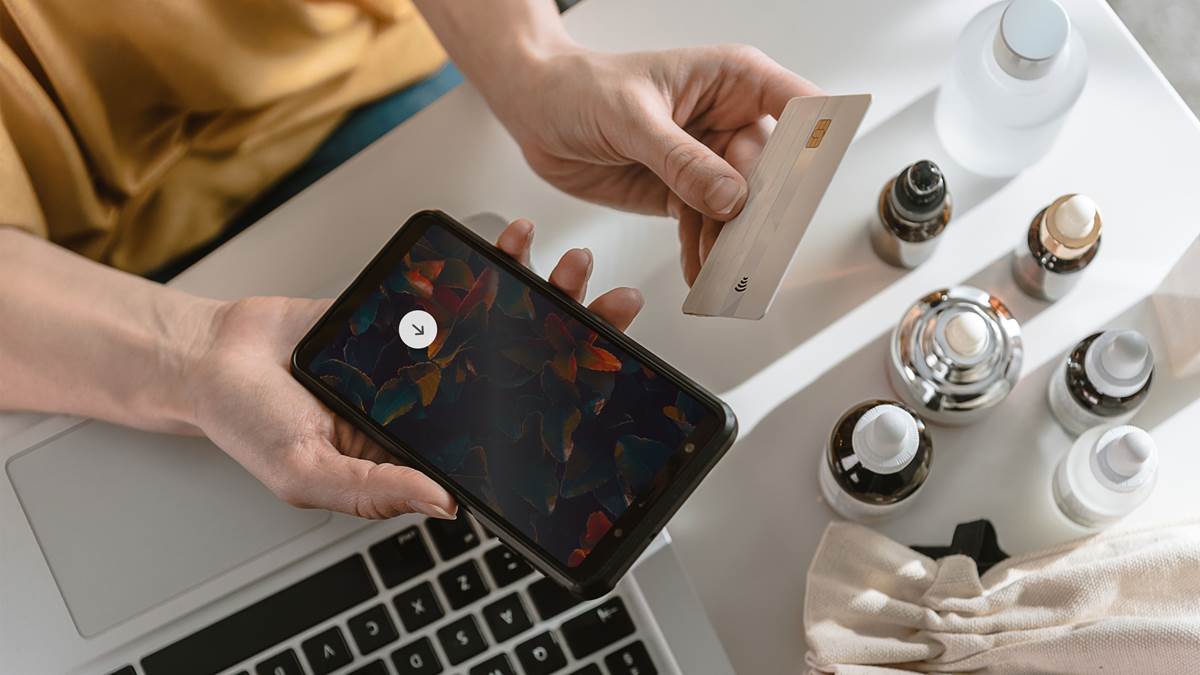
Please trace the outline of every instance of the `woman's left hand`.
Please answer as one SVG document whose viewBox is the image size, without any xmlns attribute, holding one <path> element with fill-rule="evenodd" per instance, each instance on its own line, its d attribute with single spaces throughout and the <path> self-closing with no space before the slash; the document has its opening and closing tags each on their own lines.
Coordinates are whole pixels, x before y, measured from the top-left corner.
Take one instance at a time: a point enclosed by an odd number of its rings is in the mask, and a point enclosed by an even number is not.
<svg viewBox="0 0 1200 675">
<path fill-rule="evenodd" d="M 761 151 L 775 119 L 792 97 L 822 94 L 820 89 L 753 48 L 743 45 L 724 45 L 630 54 L 603 54 L 569 46 L 533 61 L 520 85 L 488 91 L 494 109 L 515 137 L 531 167 L 547 181 L 566 192 L 594 202 L 636 212 L 674 216 L 679 222 L 682 266 L 687 283 L 692 283 L 718 234 L 721 224 L 735 216 L 746 202 L 746 178 Z"/>
</svg>

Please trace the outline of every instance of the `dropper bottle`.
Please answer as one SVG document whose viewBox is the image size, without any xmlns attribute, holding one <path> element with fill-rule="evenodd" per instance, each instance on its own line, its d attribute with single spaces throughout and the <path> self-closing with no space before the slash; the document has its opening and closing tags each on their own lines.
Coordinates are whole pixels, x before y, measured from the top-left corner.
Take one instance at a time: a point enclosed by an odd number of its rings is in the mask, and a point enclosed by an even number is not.
<svg viewBox="0 0 1200 675">
<path fill-rule="evenodd" d="M 877 216 L 870 229 L 872 247 L 882 260 L 896 267 L 911 269 L 925 261 L 935 250 L 952 214 L 952 200 L 944 177 L 939 167 L 931 160 L 921 160 L 904 168 L 884 186 L 878 201 Z"/>
<path fill-rule="evenodd" d="M 1091 427 L 1127 423 L 1146 402 L 1152 383 L 1154 368 L 1154 357 L 1147 339 L 1137 330 L 1112 330 L 1093 334 L 1078 343 L 1068 355 L 1062 367 L 1051 377 L 1048 388 L 1049 405 L 1055 417 L 1069 434 L 1079 435 Z"/>
<path fill-rule="evenodd" d="M 1143 429 L 1129 425 L 1092 428 L 1080 436 L 1056 469 L 1052 483 L 1055 502 L 1064 515 L 1081 526 L 1091 529 L 1104 527 L 1131 513 L 1147 499 L 1153 490 L 1157 478 L 1158 454 L 1154 441 Z"/>
<path fill-rule="evenodd" d="M 1019 287 L 1030 296 L 1043 300 L 1053 301 L 1062 297 L 1078 283 L 1083 271 L 1094 259 L 1100 247 L 1102 223 L 1098 207 L 1092 199 L 1083 194 L 1068 194 L 1060 197 L 1038 213 L 1028 227 L 1025 238 L 1014 251 L 1012 267 L 1014 279 Z"/>
<path fill-rule="evenodd" d="M 818 473 L 821 492 L 832 509 L 845 518 L 858 521 L 872 521 L 893 515 L 911 504 L 928 479 L 932 458 L 932 443 L 922 419 L 911 409 L 901 403 L 879 399 L 862 402 L 844 413 L 835 425 L 821 458 Z"/>
</svg>

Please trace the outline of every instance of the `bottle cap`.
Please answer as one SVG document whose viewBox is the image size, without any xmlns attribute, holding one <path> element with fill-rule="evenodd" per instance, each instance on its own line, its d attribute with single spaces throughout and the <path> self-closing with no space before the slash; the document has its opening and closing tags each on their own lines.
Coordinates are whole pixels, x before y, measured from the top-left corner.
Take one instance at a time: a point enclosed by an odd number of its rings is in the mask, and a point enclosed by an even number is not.
<svg viewBox="0 0 1200 675">
<path fill-rule="evenodd" d="M 989 336 L 988 327 L 983 317 L 973 312 L 961 312 L 952 316 L 947 322 L 944 330 L 945 340 L 950 349 L 958 355 L 970 360 L 978 356 L 987 347 Z"/>
<path fill-rule="evenodd" d="M 1083 239 L 1087 237 L 1095 226 L 1095 219 L 1098 209 L 1094 201 L 1085 195 L 1076 194 L 1063 203 L 1056 212 L 1057 231 L 1072 239 Z"/>
<path fill-rule="evenodd" d="M 1158 460 L 1156 446 L 1151 436 L 1140 428 L 1129 425 L 1121 425 L 1108 430 L 1098 438 L 1092 457 L 1093 473 L 1100 482 L 1111 489 L 1122 492 L 1132 491 L 1143 485 L 1156 474 Z"/>
<path fill-rule="evenodd" d="M 1071 28 L 1068 14 L 1056 0 L 1012 0 L 1003 13 L 997 33 L 994 50 L 997 62 L 1005 72 L 1019 79 L 1037 79 L 1044 75 L 1067 44 Z"/>
<path fill-rule="evenodd" d="M 882 404 L 868 410 L 859 419 L 855 425 L 852 436 L 853 449 L 861 464 L 870 471 L 880 474 L 896 473 L 908 465 L 916 454 L 919 444 L 919 431 L 916 421 L 911 414 L 896 405 Z"/>
<path fill-rule="evenodd" d="M 1154 357 L 1147 339 L 1137 330 L 1111 330 L 1103 333 L 1091 343 L 1084 358 L 1084 371 L 1089 382 L 1099 393 L 1116 398 L 1131 396 L 1141 390 L 1152 375 L 1154 363 Z"/>
</svg>

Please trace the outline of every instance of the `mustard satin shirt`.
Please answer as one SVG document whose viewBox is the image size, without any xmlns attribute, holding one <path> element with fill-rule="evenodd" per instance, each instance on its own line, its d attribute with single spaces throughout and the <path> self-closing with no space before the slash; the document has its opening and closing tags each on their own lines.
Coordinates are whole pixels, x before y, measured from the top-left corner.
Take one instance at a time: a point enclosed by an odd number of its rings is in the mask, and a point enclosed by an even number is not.
<svg viewBox="0 0 1200 675">
<path fill-rule="evenodd" d="M 218 234 L 233 214 L 264 189 L 304 160 L 351 108 L 431 74 L 445 61 L 445 53 L 408 0 L 0 0 L 0 224 L 20 227 L 95 260 L 135 273 L 151 270 Z"/>
</svg>

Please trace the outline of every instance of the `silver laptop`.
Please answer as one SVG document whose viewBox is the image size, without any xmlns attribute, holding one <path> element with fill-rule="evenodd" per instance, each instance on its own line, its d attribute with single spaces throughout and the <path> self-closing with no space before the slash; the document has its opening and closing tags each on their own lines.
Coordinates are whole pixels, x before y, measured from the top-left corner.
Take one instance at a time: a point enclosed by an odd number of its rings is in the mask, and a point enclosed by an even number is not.
<svg viewBox="0 0 1200 675">
<path fill-rule="evenodd" d="M 137 675 L 245 674 L 262 675 L 364 675 L 457 673 L 468 675 L 727 673 L 733 672 L 664 532 L 611 595 L 582 604 L 536 572 L 468 517 L 444 522 L 411 515 L 377 523 L 285 505 L 207 440 L 137 432 L 95 421 L 54 417 L 0 442 L 5 479 L 0 487 L 0 672 L 25 675 L 71 673 Z M 467 222 L 485 233 L 495 225 L 479 218 Z"/>
</svg>

